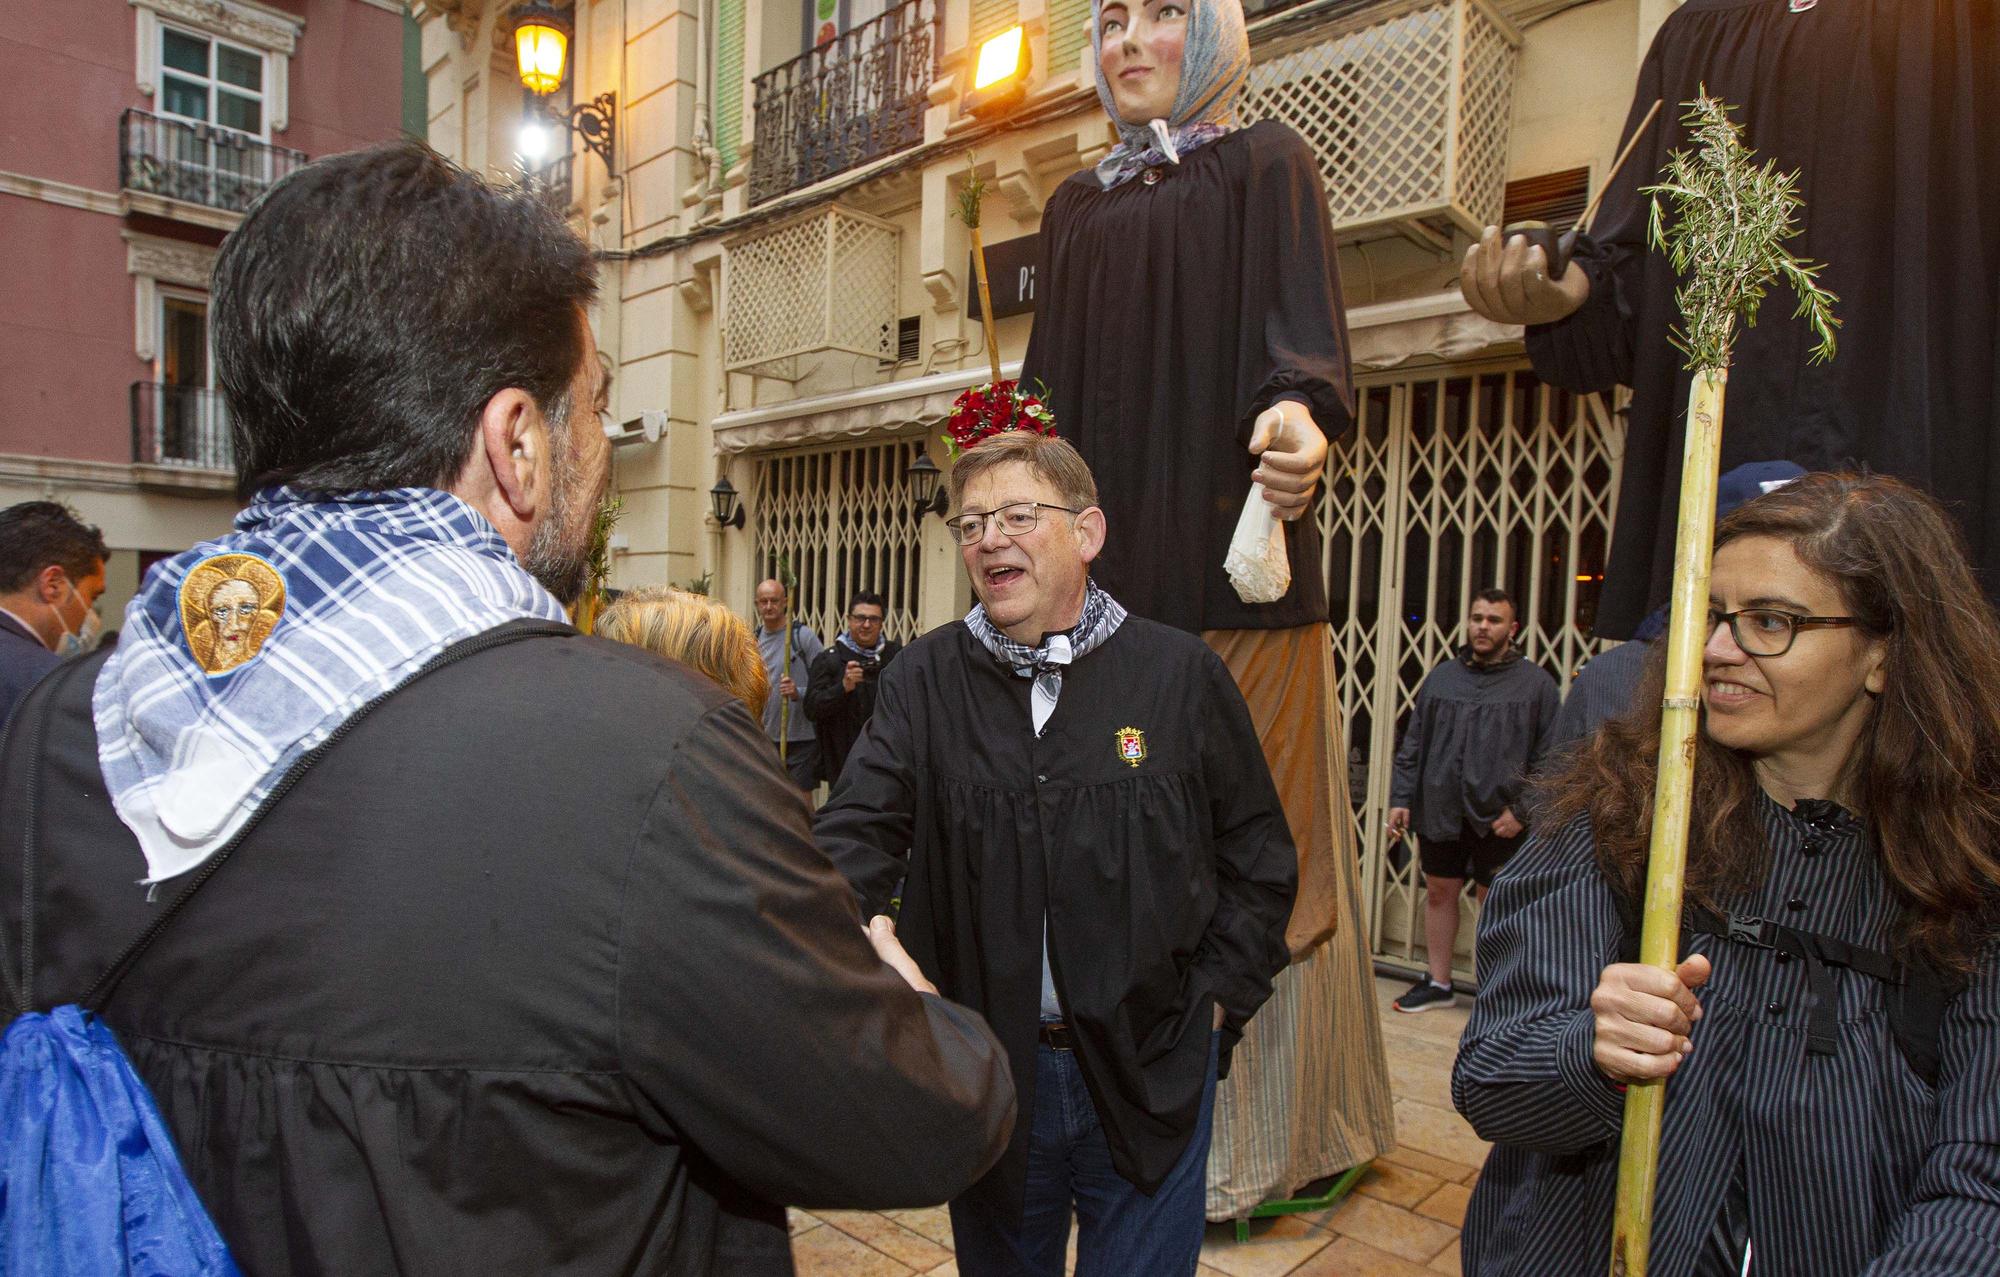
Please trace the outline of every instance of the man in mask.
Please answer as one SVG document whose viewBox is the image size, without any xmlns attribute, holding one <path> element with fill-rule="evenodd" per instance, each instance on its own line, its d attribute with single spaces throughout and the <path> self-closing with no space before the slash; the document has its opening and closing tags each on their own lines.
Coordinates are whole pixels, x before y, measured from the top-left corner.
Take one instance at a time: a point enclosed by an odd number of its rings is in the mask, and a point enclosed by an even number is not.
<svg viewBox="0 0 2000 1277">
<path fill-rule="evenodd" d="M 0 725 L 4 723 L 21 695 L 66 656 L 94 648 L 103 626 L 94 606 L 105 587 L 104 563 L 109 554 L 99 529 L 82 523 L 67 507 L 55 502 L 34 500 L 0 510 Z"/>
<path fill-rule="evenodd" d="M 0 934 L 20 939 L 24 879 L 41 923 L 14 989 L 33 1010 L 81 1000 L 112 1029 L 155 1096 L 190 1177 L 243 1272 L 791 1275 L 785 1202 L 885 1209 L 938 1203 L 977 1179 L 1005 1148 L 1015 1107 L 1004 1052 L 979 1017 L 938 997 L 885 933 L 866 937 L 850 891 L 820 854 L 758 725 L 735 697 L 689 669 L 571 629 L 563 605 L 583 588 L 610 452 L 597 422 L 610 393 L 588 320 L 596 276 L 589 248 L 533 194 L 492 186 L 409 140 L 314 162 L 271 188 L 220 249 L 209 315 L 247 505 L 232 532 L 160 563 L 127 609 L 116 652 L 67 663 L 24 698 L 0 758 Z"/>
</svg>

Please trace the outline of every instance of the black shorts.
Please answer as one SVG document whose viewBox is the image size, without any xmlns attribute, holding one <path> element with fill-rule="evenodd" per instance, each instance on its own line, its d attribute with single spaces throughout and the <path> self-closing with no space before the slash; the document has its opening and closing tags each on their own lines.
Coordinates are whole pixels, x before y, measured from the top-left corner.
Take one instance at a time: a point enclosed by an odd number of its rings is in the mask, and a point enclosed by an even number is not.
<svg viewBox="0 0 2000 1277">
<path fill-rule="evenodd" d="M 1458 879 L 1470 877 L 1483 886 L 1490 886 L 1494 876 L 1519 846 L 1525 834 L 1505 839 L 1491 833 L 1481 834 L 1463 828 L 1456 839 L 1424 839 L 1420 844 L 1420 861 L 1426 877 Z"/>
</svg>

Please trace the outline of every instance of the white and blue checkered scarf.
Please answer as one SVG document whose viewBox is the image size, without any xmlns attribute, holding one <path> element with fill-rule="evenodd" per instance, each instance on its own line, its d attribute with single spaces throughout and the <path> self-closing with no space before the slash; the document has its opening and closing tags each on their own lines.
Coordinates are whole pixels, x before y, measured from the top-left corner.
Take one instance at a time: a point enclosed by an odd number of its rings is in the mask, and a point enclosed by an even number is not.
<svg viewBox="0 0 2000 1277">
<path fill-rule="evenodd" d="M 1152 166 L 1179 162 L 1181 156 L 1234 129 L 1236 102 L 1248 78 L 1251 57 L 1241 0 L 1186 0 L 1189 5 L 1180 82 L 1167 120 L 1125 121 L 1119 116 L 1101 65 L 1101 10 L 1105 0 L 1092 0 L 1091 39 L 1095 80 L 1100 103 L 1117 128 L 1120 141 L 1095 170 L 1104 189 L 1111 189 Z"/>
<path fill-rule="evenodd" d="M 1067 631 L 1044 635 L 1040 644 L 1032 646 L 1013 641 L 990 622 L 982 604 L 976 604 L 963 620 L 969 631 L 998 662 L 1011 668 L 1018 677 L 1032 678 L 1031 713 L 1035 731 L 1038 736 L 1058 701 L 1065 668 L 1107 641 L 1128 616 L 1126 610 L 1093 580 L 1087 582 L 1085 599 L 1077 624 Z"/>
<path fill-rule="evenodd" d="M 563 606 L 524 569 L 494 527 L 462 500 L 441 491 L 416 488 L 328 495 L 277 488 L 264 491 L 236 518 L 234 532 L 158 564 L 126 611 L 118 646 L 100 673 L 92 695 L 100 762 L 116 811 L 141 842 L 151 885 L 193 869 L 226 844 L 296 758 L 327 738 L 359 708 L 408 679 L 429 659 L 459 641 L 518 618 L 566 619 Z M 252 658 L 225 673 L 208 674 L 196 660 L 181 618 L 180 589 L 191 570 L 215 555 L 255 554 L 277 571 L 286 589 L 282 613 Z"/>
</svg>

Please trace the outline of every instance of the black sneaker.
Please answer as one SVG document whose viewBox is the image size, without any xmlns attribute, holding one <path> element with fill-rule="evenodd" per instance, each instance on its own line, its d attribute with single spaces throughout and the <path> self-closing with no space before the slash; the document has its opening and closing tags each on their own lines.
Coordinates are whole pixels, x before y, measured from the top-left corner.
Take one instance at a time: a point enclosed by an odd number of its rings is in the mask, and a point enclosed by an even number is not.
<svg viewBox="0 0 2000 1277">
<path fill-rule="evenodd" d="M 1427 978 L 1419 980 L 1407 991 L 1392 1002 L 1393 1010 L 1406 1013 L 1418 1013 L 1436 1009 L 1455 1006 L 1458 1002 L 1454 990 L 1437 987 Z"/>
</svg>

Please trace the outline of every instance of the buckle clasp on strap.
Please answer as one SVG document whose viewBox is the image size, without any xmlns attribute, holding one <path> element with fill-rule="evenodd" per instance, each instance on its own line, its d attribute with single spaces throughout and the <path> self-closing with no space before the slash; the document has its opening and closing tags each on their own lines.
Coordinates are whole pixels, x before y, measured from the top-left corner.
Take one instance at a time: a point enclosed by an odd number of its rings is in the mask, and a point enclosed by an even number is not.
<svg viewBox="0 0 2000 1277">
<path fill-rule="evenodd" d="M 1774 933 L 1776 924 L 1755 916 L 1725 915 L 1728 940 L 1758 948 L 1771 949 L 1776 948 Z"/>
</svg>

